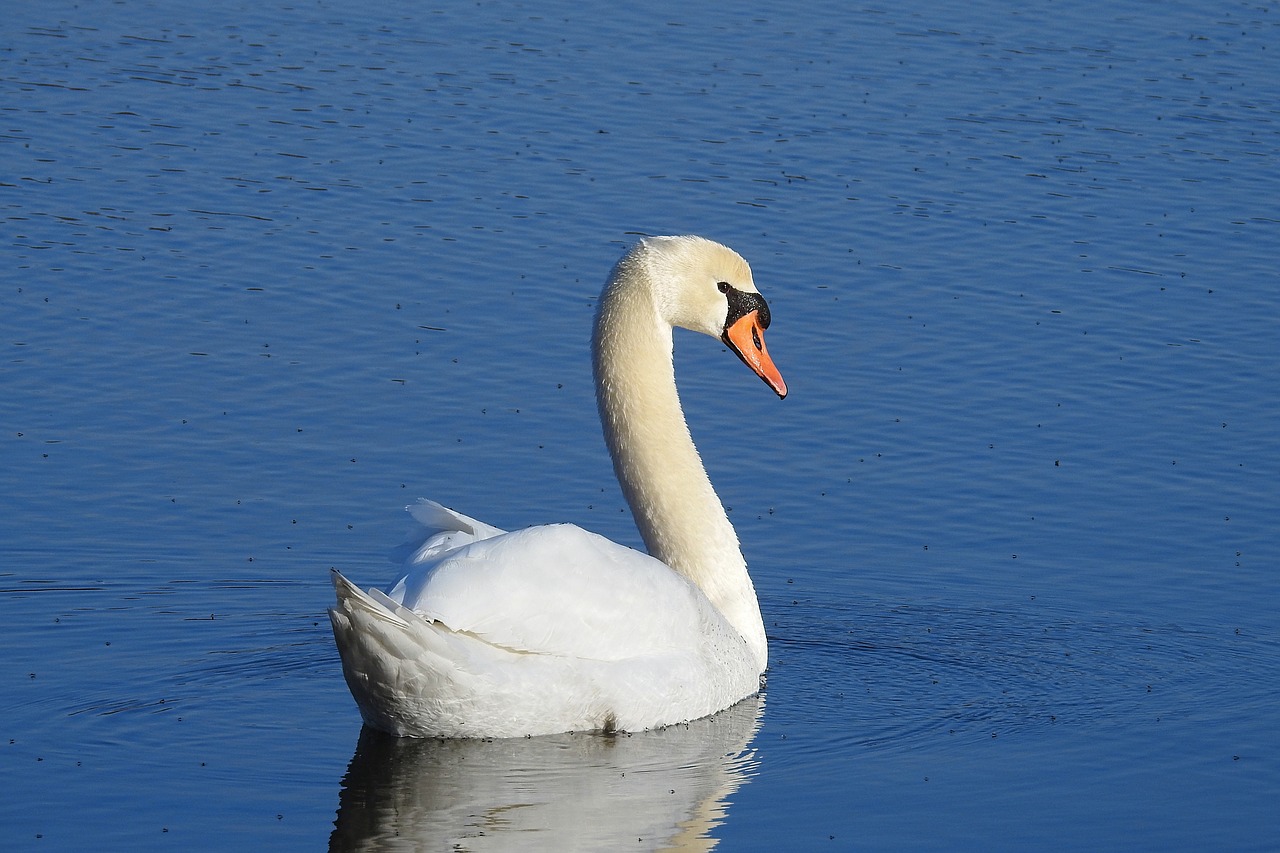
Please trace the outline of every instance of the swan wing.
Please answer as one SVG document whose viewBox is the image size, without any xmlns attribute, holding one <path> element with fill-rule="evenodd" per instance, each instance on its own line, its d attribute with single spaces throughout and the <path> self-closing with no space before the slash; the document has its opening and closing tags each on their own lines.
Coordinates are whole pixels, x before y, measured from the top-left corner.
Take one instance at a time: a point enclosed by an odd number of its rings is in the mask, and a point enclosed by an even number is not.
<svg viewBox="0 0 1280 853">
<path fill-rule="evenodd" d="M 555 524 L 494 535 L 422 557 L 387 593 L 389 598 L 428 621 L 515 652 L 609 661 L 689 650 L 710 634 L 736 635 L 699 589 L 656 559 L 570 524 Z"/>
<path fill-rule="evenodd" d="M 428 499 L 422 498 L 405 509 L 429 536 L 440 533 L 461 532 L 472 536 L 476 539 L 488 538 L 502 534 L 503 530 L 472 518 Z"/>
<path fill-rule="evenodd" d="M 699 589 L 658 560 L 572 525 L 560 524 L 499 533 L 421 557 L 388 591 L 363 591 L 333 571 L 338 603 L 330 612 L 346 678 L 366 722 L 386 731 L 417 736 L 506 737 L 574 730 L 607 729 L 641 730 L 702 717 L 757 691 L 759 671 L 745 641 Z M 475 535 L 459 529 L 433 535 Z"/>
<path fill-rule="evenodd" d="M 393 549 L 390 555 L 391 559 L 398 564 L 408 565 L 422 563 L 432 558 L 475 541 L 500 535 L 505 531 L 455 511 L 431 500 L 421 499 L 405 508 L 412 520 L 412 527 L 405 542 Z"/>
</svg>

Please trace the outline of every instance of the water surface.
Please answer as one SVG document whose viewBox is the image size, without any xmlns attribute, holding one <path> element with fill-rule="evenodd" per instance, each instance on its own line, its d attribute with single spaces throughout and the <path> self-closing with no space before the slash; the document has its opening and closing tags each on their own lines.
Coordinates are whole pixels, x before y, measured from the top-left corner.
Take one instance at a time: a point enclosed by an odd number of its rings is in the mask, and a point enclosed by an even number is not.
<svg viewBox="0 0 1280 853">
<path fill-rule="evenodd" d="M 330 5 L 30 3 L 8 11 L 3 80 L 3 288 L 0 303 L 0 616 L 4 621 L 0 826 L 12 849 L 386 849 L 398 835 L 468 849 L 663 849 L 1273 849 L 1280 840 L 1280 630 L 1277 358 L 1280 222 L 1280 10 L 1267 3 L 811 5 L 795 12 L 761 5 L 714 11 L 661 3 L 587 16 L 571 4 L 389 4 L 369 12 Z M 614 259 L 639 234 L 688 232 L 723 240 L 747 256 L 774 312 L 769 345 L 793 393 L 781 404 L 719 346 L 689 334 L 677 340 L 679 378 L 694 435 L 744 544 L 770 632 L 771 666 L 763 701 L 669 732 L 514 743 L 399 744 L 362 732 L 327 629 L 330 565 L 368 586 L 392 579 L 386 554 L 407 527 L 399 508 L 422 494 L 505 528 L 563 519 L 638 546 L 597 431 L 586 347 L 595 296 Z"/>
</svg>

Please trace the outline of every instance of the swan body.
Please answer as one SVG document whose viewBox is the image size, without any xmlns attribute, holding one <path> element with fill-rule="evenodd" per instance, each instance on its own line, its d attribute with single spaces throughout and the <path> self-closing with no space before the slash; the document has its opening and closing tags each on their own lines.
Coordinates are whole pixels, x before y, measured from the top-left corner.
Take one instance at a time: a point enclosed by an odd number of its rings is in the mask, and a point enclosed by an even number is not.
<svg viewBox="0 0 1280 853">
<path fill-rule="evenodd" d="M 645 730 L 708 716 L 756 693 L 767 662 L 767 645 L 757 599 L 734 531 L 706 475 L 682 414 L 674 381 L 672 330 L 677 325 L 719 337 L 778 394 L 785 397 L 786 387 L 762 343 L 770 315 L 744 260 L 725 246 L 694 236 L 643 239 L 618 261 L 600 298 L 593 338 L 593 361 L 601 422 L 618 478 L 649 553 L 644 554 L 567 523 L 506 532 L 425 499 L 407 508 L 417 525 L 402 575 L 385 590 L 363 591 L 334 570 L 337 604 L 329 611 L 347 682 L 366 723 L 391 734 L 427 737 L 508 737 L 588 730 Z"/>
</svg>

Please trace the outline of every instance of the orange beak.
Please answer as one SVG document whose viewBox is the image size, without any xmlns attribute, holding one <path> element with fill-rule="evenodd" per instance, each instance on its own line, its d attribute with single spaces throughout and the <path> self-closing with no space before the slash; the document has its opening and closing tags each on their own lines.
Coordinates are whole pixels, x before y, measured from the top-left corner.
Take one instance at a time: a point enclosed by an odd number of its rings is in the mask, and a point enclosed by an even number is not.
<svg viewBox="0 0 1280 853">
<path fill-rule="evenodd" d="M 758 310 L 752 310 L 726 328 L 722 336 L 722 341 L 730 347 L 748 367 L 752 369 L 781 399 L 787 396 L 787 386 L 770 357 L 765 346 Z"/>
</svg>

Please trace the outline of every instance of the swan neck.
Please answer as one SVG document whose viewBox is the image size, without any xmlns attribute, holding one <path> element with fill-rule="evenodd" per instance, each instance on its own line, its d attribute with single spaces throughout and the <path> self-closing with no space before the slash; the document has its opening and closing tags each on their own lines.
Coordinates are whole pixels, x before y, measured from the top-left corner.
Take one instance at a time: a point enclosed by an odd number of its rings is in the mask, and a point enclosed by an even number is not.
<svg viewBox="0 0 1280 853">
<path fill-rule="evenodd" d="M 700 587 L 730 623 L 743 635 L 763 670 L 768 655 L 758 603 L 735 532 L 712 485 L 688 429 L 675 384 L 671 323 L 664 320 L 647 271 L 623 258 L 607 285 L 598 308 L 593 341 L 593 358 L 597 398 L 604 435 L 622 491 L 649 553 Z"/>
</svg>

